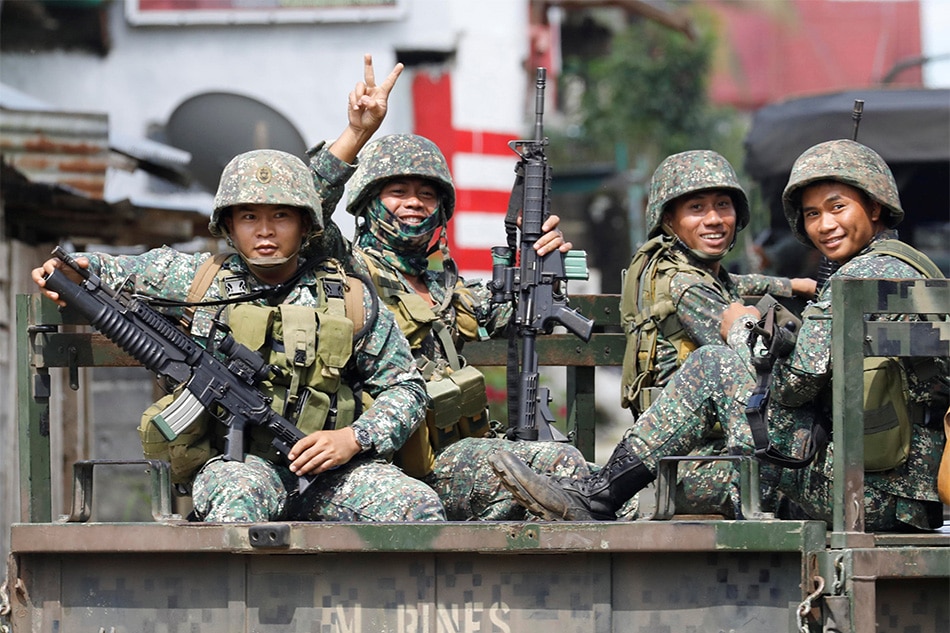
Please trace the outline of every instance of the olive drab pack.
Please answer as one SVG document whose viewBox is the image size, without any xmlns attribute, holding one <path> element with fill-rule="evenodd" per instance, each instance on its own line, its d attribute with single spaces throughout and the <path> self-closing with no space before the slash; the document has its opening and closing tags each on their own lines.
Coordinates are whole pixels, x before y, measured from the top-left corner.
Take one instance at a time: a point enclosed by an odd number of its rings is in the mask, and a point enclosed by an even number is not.
<svg viewBox="0 0 950 633">
<path fill-rule="evenodd" d="M 445 321 L 470 329 L 478 327 L 465 298 L 457 299 L 469 291 L 459 284 L 453 292 L 447 292 L 442 306 L 432 306 L 415 292 L 406 288 L 401 280 L 386 269 L 377 265 L 371 254 L 357 252 L 378 291 L 380 299 L 393 313 L 396 321 L 409 342 L 426 385 L 430 401 L 425 423 L 418 428 L 394 457 L 394 462 L 411 476 L 421 478 L 431 473 L 434 467 L 436 451 L 465 437 L 484 437 L 489 431 L 488 405 L 484 375 L 465 361 L 457 352 L 453 335 Z M 419 353 L 423 343 L 431 335 L 443 351 L 444 357 L 436 360 L 427 358 Z M 439 316 L 449 311 L 452 316 L 444 320 Z M 452 305 L 457 303 L 462 309 L 456 310 Z"/>
<path fill-rule="evenodd" d="M 864 470 L 871 472 L 886 471 L 903 464 L 909 455 L 913 424 L 917 421 L 914 415 L 917 409 L 910 403 L 905 365 L 897 357 L 866 357 L 864 361 Z M 902 242 L 888 239 L 871 243 L 871 252 L 894 257 L 910 265 L 927 278 L 943 278 L 942 273 L 933 262 L 923 254 Z M 914 370 L 918 372 L 929 371 L 926 367 L 915 365 Z"/>
<path fill-rule="evenodd" d="M 329 263 L 317 269 L 319 307 L 283 304 L 272 307 L 238 303 L 227 310 L 227 322 L 236 341 L 265 356 L 265 360 L 277 370 L 257 386 L 272 400 L 272 408 L 307 434 L 318 430 L 338 428 L 351 424 L 362 409 L 356 396 L 345 380 L 345 370 L 353 352 L 354 334 L 362 329 L 365 319 L 363 307 L 363 285 L 357 278 L 345 276 L 338 265 Z M 172 482 L 186 485 L 205 462 L 218 453 L 219 429 L 211 423 L 211 415 L 204 414 L 174 440 L 167 441 L 152 421 L 177 397 L 177 392 L 163 397 L 144 412 L 139 428 L 145 457 L 167 461 L 171 464 Z M 271 437 L 264 429 L 254 428 L 248 435 L 245 451 L 275 461 L 279 457 L 271 443 Z M 224 284 L 234 273 L 221 267 L 223 259 L 216 257 L 210 267 L 217 269 L 214 275 L 198 274 L 188 295 L 201 297 L 211 283 Z"/>
<path fill-rule="evenodd" d="M 658 390 L 656 383 L 657 373 L 656 360 L 657 346 L 660 332 L 677 350 L 677 365 L 681 365 L 687 356 L 696 349 L 696 344 L 686 334 L 677 317 L 670 286 L 673 275 L 683 272 L 704 277 L 709 284 L 719 286 L 720 282 L 709 272 L 690 263 L 686 255 L 674 247 L 675 237 L 659 235 L 647 241 L 635 254 L 624 276 L 621 301 L 621 320 L 627 339 L 623 364 L 621 396 L 621 405 L 638 415 L 650 405 Z"/>
<path fill-rule="evenodd" d="M 168 462 L 170 466 L 170 479 L 172 484 L 178 486 L 187 486 L 200 467 L 219 452 L 212 446 L 209 431 L 210 416 L 206 412 L 199 415 L 192 424 L 171 441 L 167 440 L 152 420 L 168 407 L 180 393 L 180 389 L 172 393 L 167 394 L 151 405 L 143 412 L 138 430 L 145 458 Z"/>
</svg>

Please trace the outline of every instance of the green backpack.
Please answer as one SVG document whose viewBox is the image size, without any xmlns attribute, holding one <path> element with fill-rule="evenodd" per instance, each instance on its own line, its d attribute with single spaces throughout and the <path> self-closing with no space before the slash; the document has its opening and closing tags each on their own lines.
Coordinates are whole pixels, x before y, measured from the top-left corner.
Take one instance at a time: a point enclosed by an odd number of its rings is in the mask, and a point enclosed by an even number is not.
<svg viewBox="0 0 950 633">
<path fill-rule="evenodd" d="M 909 454 L 914 419 L 912 415 L 913 406 L 908 397 L 909 393 L 908 382 L 904 364 L 897 357 L 865 357 L 864 362 L 864 467 L 867 472 L 886 471 L 897 467 L 905 462 Z M 911 266 L 927 278 L 943 278 L 943 274 L 932 261 L 920 252 L 897 240 L 881 240 L 871 245 L 872 252 L 884 254 L 897 258 Z"/>
</svg>

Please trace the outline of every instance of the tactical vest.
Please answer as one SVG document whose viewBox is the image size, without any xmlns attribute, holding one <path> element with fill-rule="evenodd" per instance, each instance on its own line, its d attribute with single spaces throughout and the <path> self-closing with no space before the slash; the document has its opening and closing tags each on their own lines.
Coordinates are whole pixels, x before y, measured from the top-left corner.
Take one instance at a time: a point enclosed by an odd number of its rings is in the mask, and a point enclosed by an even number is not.
<svg viewBox="0 0 950 633">
<path fill-rule="evenodd" d="M 676 308 L 671 292 L 671 280 L 678 273 L 686 273 L 698 276 L 706 283 L 721 289 L 726 294 L 719 279 L 710 272 L 690 262 L 686 254 L 675 248 L 676 239 L 672 236 L 660 235 L 649 240 L 638 249 L 624 275 L 621 303 L 621 320 L 627 340 L 622 371 L 621 404 L 638 416 L 649 406 L 659 390 L 656 386 L 658 370 L 656 366 L 657 345 L 660 333 L 676 349 L 676 363 L 679 367 L 697 346 L 687 335 L 676 314 Z"/>
<path fill-rule="evenodd" d="M 365 317 L 362 302 L 363 286 L 357 279 L 346 277 L 335 263 L 327 262 L 315 271 L 316 277 L 317 306 L 290 305 L 266 306 L 239 304 L 228 306 L 225 319 L 236 341 L 259 353 L 276 371 L 256 386 L 272 400 L 272 408 L 306 434 L 349 426 L 361 411 L 350 386 L 345 380 L 345 371 L 353 353 L 354 332 L 361 329 Z M 187 483 L 205 462 L 220 451 L 222 436 L 220 425 L 210 423 L 210 417 L 205 413 L 173 441 L 167 442 L 150 420 L 170 404 L 178 394 L 174 393 L 165 396 L 146 410 L 139 428 L 145 457 L 170 461 L 173 484 Z M 246 434 L 245 452 L 277 462 L 279 456 L 271 444 L 272 437 L 265 429 L 256 427 Z M 227 285 L 241 285 L 232 271 L 223 268 L 219 269 L 210 281 L 203 282 L 197 276 L 195 283 L 217 283 L 223 296 L 228 296 Z M 207 336 L 208 308 L 199 308 L 194 314 L 192 333 Z"/>
<path fill-rule="evenodd" d="M 416 362 L 425 381 L 430 401 L 425 424 L 420 426 L 394 456 L 394 462 L 412 477 L 423 478 L 433 471 L 436 451 L 465 437 L 483 437 L 490 431 L 484 375 L 474 367 L 468 365 L 457 350 L 455 340 L 461 333 L 474 335 L 477 325 L 474 315 L 465 307 L 471 293 L 459 284 L 452 292 L 447 289 L 445 299 L 440 306 L 432 306 L 389 269 L 378 265 L 372 254 L 356 252 L 355 256 L 360 258 L 377 290 L 381 302 L 393 312 L 396 321 L 409 342 Z M 442 357 L 428 358 L 421 349 L 428 341 L 442 349 Z"/>
</svg>

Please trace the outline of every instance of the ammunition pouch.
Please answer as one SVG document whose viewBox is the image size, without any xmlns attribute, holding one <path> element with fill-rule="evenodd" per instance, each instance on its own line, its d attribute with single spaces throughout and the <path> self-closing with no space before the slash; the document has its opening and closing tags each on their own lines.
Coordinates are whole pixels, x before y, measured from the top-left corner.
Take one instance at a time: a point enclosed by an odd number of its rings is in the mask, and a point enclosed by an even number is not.
<svg viewBox="0 0 950 633">
<path fill-rule="evenodd" d="M 457 423 L 460 418 L 478 416 L 488 406 L 484 375 L 475 368 L 467 365 L 458 370 L 448 372 L 428 381 L 426 385 L 430 400 L 431 421 L 437 428 L 444 429 Z"/>
<path fill-rule="evenodd" d="M 427 301 L 417 294 L 413 293 L 399 293 L 387 298 L 386 304 L 395 313 L 396 321 L 409 342 L 412 349 L 417 349 L 422 345 L 423 341 L 430 331 L 433 322 L 439 319 Z"/>
<path fill-rule="evenodd" d="M 430 400 L 425 421 L 410 437 L 394 457 L 394 462 L 412 477 L 423 478 L 432 472 L 437 451 L 465 437 L 484 437 L 490 433 L 490 421 L 484 375 L 474 367 L 466 365 L 454 371 L 445 366 L 440 372 L 435 369 L 436 364 L 419 358 L 423 377 L 428 376 L 426 385 Z"/>
<path fill-rule="evenodd" d="M 235 340 L 263 354 L 276 371 L 257 386 L 272 400 L 271 407 L 298 427 L 304 434 L 347 426 L 354 420 L 356 405 L 352 390 L 342 382 L 343 371 L 352 354 L 353 322 L 346 317 L 306 306 L 284 304 L 274 307 L 239 304 L 230 311 L 229 321 Z M 248 452 L 272 460 L 277 460 L 277 453 L 271 444 L 272 438 L 266 429 L 255 428 L 251 430 Z"/>
</svg>

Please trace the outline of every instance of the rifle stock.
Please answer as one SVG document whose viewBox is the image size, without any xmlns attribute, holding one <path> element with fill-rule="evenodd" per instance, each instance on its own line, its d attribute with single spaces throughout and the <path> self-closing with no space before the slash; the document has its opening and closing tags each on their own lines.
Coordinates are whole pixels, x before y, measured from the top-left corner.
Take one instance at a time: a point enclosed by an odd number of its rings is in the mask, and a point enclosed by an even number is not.
<svg viewBox="0 0 950 633">
<path fill-rule="evenodd" d="M 53 253 L 82 275 L 83 282 L 76 284 L 58 269 L 45 277 L 45 287 L 57 293 L 67 305 L 88 320 L 90 324 L 152 372 L 178 385 L 184 385 L 185 391 L 156 423 L 167 439 L 172 439 L 189 426 L 198 415 L 206 411 L 226 427 L 223 459 L 237 461 L 244 460 L 244 432 L 247 427 L 262 426 L 273 435 L 273 446 L 284 459 L 292 448 L 304 435 L 297 427 L 270 408 L 270 400 L 255 385 L 271 371 L 258 355 L 236 342 L 228 332 L 217 348 L 226 353 L 226 363 L 176 328 L 171 322 L 140 299 L 126 293 L 113 291 L 91 272 L 79 267 L 59 246 Z M 300 476 L 297 492 L 302 494 L 314 479 L 314 475 Z"/>
</svg>

